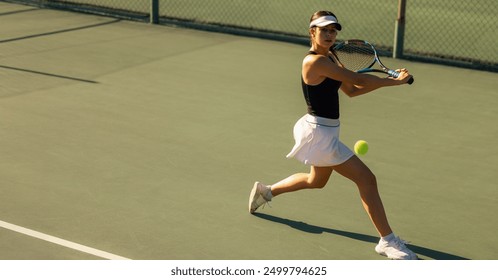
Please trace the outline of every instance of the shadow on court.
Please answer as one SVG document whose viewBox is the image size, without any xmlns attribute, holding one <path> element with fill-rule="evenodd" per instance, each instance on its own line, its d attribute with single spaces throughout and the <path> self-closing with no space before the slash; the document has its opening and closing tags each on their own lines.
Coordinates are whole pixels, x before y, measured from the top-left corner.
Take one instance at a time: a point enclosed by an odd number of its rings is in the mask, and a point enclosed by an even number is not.
<svg viewBox="0 0 498 280">
<path fill-rule="evenodd" d="M 253 215 L 259 218 L 273 222 L 283 224 L 295 229 L 305 232 L 309 233 L 316 234 L 328 233 L 341 236 L 365 242 L 377 244 L 379 237 L 364 234 L 345 231 L 312 225 L 303 222 L 291 220 L 262 213 L 254 213 Z M 467 260 L 469 259 L 460 256 L 415 245 L 409 243 L 408 247 L 418 255 L 423 255 L 436 260 Z"/>
<path fill-rule="evenodd" d="M 0 68 L 5 68 L 3 69 L 18 71 L 35 74 L 51 77 L 57 78 L 64 79 L 81 82 L 97 84 L 98 82 L 96 81 L 74 77 L 44 72 L 33 70 L 20 68 L 12 67 L 4 65 L 0 65 Z"/>
<path fill-rule="evenodd" d="M 4 43 L 16 41 L 21 40 L 29 39 L 46 36 L 54 35 L 62 33 L 71 32 L 87 29 L 92 28 L 99 27 L 119 22 L 122 21 L 118 19 L 115 19 L 101 23 L 92 24 L 83 26 L 81 26 L 59 30 L 34 34 L 27 35 L 19 37 L 0 40 L 0 43 Z"/>
<path fill-rule="evenodd" d="M 0 221 L 131 259 L 142 260 L 304 260 L 356 260 L 385 259 L 370 250 L 378 240 L 376 233 L 362 230 L 369 222 L 348 179 L 336 175 L 326 193 L 305 192 L 279 200 L 279 207 L 269 214 L 248 215 L 246 208 L 250 188 L 255 179 L 269 183 L 309 168 L 285 157 L 292 145 L 292 127 L 306 110 L 299 78 L 302 60 L 307 51 L 307 46 L 166 26 L 161 26 L 48 9 L 36 9 L 0 1 L 0 179 Z M 418 82 L 412 86 L 385 88 L 377 94 L 352 99 L 341 97 L 341 137 L 348 146 L 361 138 L 371 143 L 371 149 L 363 159 L 381 181 L 383 201 L 389 209 L 390 223 L 421 246 L 409 245 L 421 258 L 450 260 L 473 259 L 498 259 L 497 223 L 490 222 L 497 211 L 498 151 L 495 146 L 498 128 L 492 120 L 498 119 L 497 74 L 385 58 L 386 64 L 411 69 Z M 100 257 L 0 227 L 0 259 L 100 259 Z M 339 208 L 342 213 L 333 216 L 335 228 L 348 229 L 352 232 L 317 226 Z M 295 213 L 310 218 L 301 223 Z M 297 208 L 296 203 L 313 207 Z"/>
</svg>

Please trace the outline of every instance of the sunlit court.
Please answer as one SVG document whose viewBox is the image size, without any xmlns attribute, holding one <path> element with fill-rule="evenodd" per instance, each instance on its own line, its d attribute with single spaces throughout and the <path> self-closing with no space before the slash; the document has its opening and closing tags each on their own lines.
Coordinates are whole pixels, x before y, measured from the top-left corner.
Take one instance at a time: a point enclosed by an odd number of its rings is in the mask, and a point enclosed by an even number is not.
<svg viewBox="0 0 498 280">
<path fill-rule="evenodd" d="M 250 215 L 247 202 L 255 180 L 272 184 L 296 172 L 309 172 L 309 166 L 285 157 L 294 145 L 293 126 L 307 111 L 300 80 L 302 62 L 309 49 L 308 26 L 312 12 L 322 9 L 334 10 L 343 26 L 336 39 L 366 39 L 379 49 L 382 62 L 394 69 L 405 68 L 414 76 L 414 84 L 383 88 L 363 96 L 351 98 L 340 93 L 341 141 L 352 149 L 358 139 L 368 141 L 368 153 L 358 156 L 376 175 L 379 191 L 391 226 L 421 260 L 498 260 L 497 218 L 498 200 L 498 125 L 498 65 L 496 1 L 486 1 L 485 7 L 466 8 L 478 22 L 446 32 L 443 27 L 414 36 L 433 22 L 413 26 L 429 7 L 408 0 L 405 22 L 397 21 L 398 1 L 380 1 L 384 6 L 365 22 L 348 11 L 354 4 L 349 1 L 312 1 L 286 5 L 287 13 L 274 1 L 230 1 L 229 7 L 247 8 L 245 16 L 233 15 L 244 27 L 235 26 L 230 17 L 231 10 L 220 10 L 221 0 L 195 15 L 195 1 L 158 1 L 156 15 L 150 13 L 150 1 L 0 1 L 0 259 L 5 260 L 267 260 L 388 260 L 373 250 L 380 239 L 362 205 L 356 184 L 334 172 L 324 188 L 285 194 Z M 393 58 L 394 25 L 403 24 L 404 48 Z M 452 7 L 441 18 L 465 17 L 465 11 Z M 465 39 L 474 30 L 479 39 Z M 372 9 L 369 4 L 355 9 Z M 434 40 L 447 35 L 444 42 Z"/>
</svg>

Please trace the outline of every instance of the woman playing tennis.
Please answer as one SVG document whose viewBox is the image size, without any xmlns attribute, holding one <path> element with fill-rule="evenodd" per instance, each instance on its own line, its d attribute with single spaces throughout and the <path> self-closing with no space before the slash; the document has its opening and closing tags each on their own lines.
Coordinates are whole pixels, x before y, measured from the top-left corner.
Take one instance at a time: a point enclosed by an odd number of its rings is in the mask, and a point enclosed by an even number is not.
<svg viewBox="0 0 498 280">
<path fill-rule="evenodd" d="M 262 205 L 272 200 L 275 196 L 304 189 L 323 188 L 334 171 L 351 180 L 357 185 L 363 206 L 381 237 L 375 248 L 376 252 L 391 259 L 417 259 L 416 255 L 394 234 L 388 222 L 384 208 L 377 187 L 376 177 L 366 165 L 346 146 L 339 139 L 340 122 L 339 117 L 339 104 L 338 89 L 342 91 L 350 97 L 358 96 L 382 87 L 406 84 L 412 76 L 404 69 L 399 69 L 400 74 L 398 78 L 387 77 L 383 78 L 377 76 L 357 73 L 344 68 L 334 53 L 330 51 L 336 39 L 337 32 L 342 29 L 335 15 L 328 11 L 317 11 L 311 18 L 309 28 L 311 47 L 302 64 L 302 88 L 308 111 L 294 126 L 295 145 L 287 157 L 292 157 L 310 166 L 310 172 L 294 174 L 285 179 L 272 185 L 265 185 L 256 181 L 249 197 L 249 210 L 252 214 Z"/>
</svg>

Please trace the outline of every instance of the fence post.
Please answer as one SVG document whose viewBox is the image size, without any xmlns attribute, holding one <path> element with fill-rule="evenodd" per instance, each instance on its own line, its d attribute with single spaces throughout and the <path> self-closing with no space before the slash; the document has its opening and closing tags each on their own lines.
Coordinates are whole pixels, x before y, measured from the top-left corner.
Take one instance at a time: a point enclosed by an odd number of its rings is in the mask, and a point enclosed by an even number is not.
<svg viewBox="0 0 498 280">
<path fill-rule="evenodd" d="M 406 0 L 399 0 L 398 7 L 398 13 L 397 18 L 395 24 L 394 45 L 393 46 L 393 58 L 400 58 L 403 56 L 404 40 L 405 22 Z"/>
<path fill-rule="evenodd" d="M 154 24 L 158 24 L 159 22 L 159 0 L 151 0 L 150 15 L 150 23 Z"/>
</svg>

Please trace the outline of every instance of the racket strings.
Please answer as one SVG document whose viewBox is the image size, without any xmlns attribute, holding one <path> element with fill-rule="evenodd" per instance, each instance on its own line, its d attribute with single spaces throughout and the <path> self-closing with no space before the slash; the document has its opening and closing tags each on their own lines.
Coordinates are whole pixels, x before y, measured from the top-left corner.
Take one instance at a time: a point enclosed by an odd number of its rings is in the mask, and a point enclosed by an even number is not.
<svg viewBox="0 0 498 280">
<path fill-rule="evenodd" d="M 338 57 L 341 63 L 347 68 L 353 71 L 357 71 L 363 69 L 371 67 L 375 60 L 375 54 L 374 50 L 370 47 L 365 45 L 349 44 L 345 44 L 340 48 L 335 50 Z"/>
</svg>

